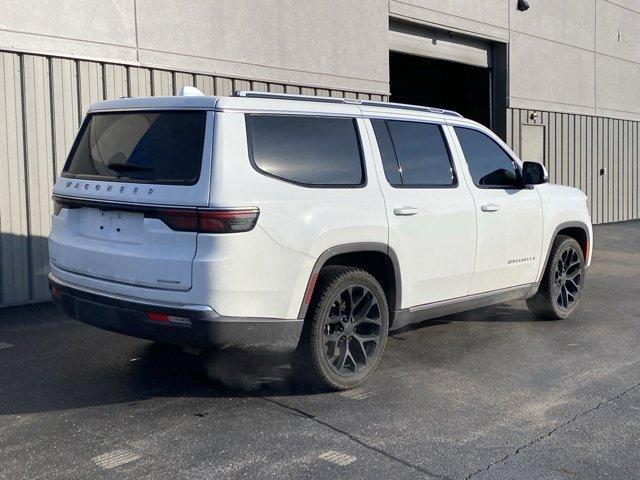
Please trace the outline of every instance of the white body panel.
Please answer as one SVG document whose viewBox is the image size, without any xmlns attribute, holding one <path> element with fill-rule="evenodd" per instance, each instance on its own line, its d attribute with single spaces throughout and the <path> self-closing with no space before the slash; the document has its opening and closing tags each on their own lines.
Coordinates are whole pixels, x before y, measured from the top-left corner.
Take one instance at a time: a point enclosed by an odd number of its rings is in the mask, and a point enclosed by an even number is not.
<svg viewBox="0 0 640 480">
<path fill-rule="evenodd" d="M 402 273 L 402 292 L 401 307 L 405 308 L 460 297 L 467 295 L 473 271 L 476 237 L 476 222 L 473 198 L 463 178 L 454 188 L 401 188 L 391 186 L 386 180 L 379 151 L 375 148 L 376 166 L 380 187 L 386 200 L 386 211 L 389 224 L 389 245 L 397 255 Z M 376 146 L 375 134 L 369 123 L 369 139 Z M 455 170 L 460 173 L 460 166 L 454 157 Z M 409 215 L 403 215 L 402 209 L 412 209 Z M 451 133 L 445 128 L 447 136 Z"/>
<path fill-rule="evenodd" d="M 195 186 L 120 184 L 109 190 L 109 182 L 60 178 L 53 192 L 58 195 L 117 203 L 201 207 L 259 207 L 260 213 L 256 226 L 250 232 L 219 234 L 184 233 L 172 231 L 159 220 L 108 212 L 106 221 L 100 210 L 85 208 L 60 212 L 54 219 L 50 242 L 52 272 L 58 279 L 81 288 L 157 304 L 206 306 L 225 316 L 297 319 L 316 263 L 323 253 L 335 247 L 354 244 L 375 244 L 390 248 L 397 257 L 397 277 L 402 286 L 399 309 L 539 281 L 554 234 L 562 224 L 584 224 L 591 244 L 591 224 L 583 194 L 575 189 L 547 184 L 516 191 L 475 189 L 450 124 L 472 125 L 486 132 L 484 127 L 457 117 L 397 108 L 259 98 L 174 97 L 170 98 L 124 99 L 97 104 L 94 111 L 150 109 L 203 109 L 209 111 L 201 177 Z M 245 112 L 356 117 L 367 178 L 365 186 L 350 188 L 309 188 L 270 177 L 256 170 L 249 161 L 244 116 Z M 432 189 L 392 188 L 385 178 L 375 138 L 368 118 L 374 116 L 441 122 L 449 140 L 459 184 L 456 188 Z M 395 216 L 396 207 L 418 207 L 416 216 Z M 498 212 L 481 212 L 482 204 L 500 203 Z M 509 264 L 509 260 L 530 257 L 535 260 Z"/>
<path fill-rule="evenodd" d="M 535 282 L 541 260 L 543 229 L 543 220 L 541 200 L 535 188 L 502 189 L 492 188 L 479 188 L 474 184 L 460 144 L 454 139 L 455 150 L 464 175 L 475 200 L 475 211 L 477 226 L 476 258 L 473 277 L 469 289 L 469 295 L 477 294 Z M 485 129 L 478 128 L 499 144 L 518 163 L 517 158 L 499 138 Z"/>
</svg>

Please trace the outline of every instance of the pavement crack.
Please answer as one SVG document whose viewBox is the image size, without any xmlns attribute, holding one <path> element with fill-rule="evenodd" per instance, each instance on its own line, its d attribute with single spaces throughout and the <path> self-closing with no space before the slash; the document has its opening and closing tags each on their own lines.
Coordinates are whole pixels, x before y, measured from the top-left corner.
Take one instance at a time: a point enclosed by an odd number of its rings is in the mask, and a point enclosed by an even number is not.
<svg viewBox="0 0 640 480">
<path fill-rule="evenodd" d="M 341 435 L 368 450 L 384 456 L 390 460 L 397 462 L 410 469 L 417 471 L 426 476 L 443 480 L 454 480 L 450 477 L 432 472 L 420 466 L 407 461 L 384 450 L 376 446 L 363 441 L 352 434 L 335 426 L 321 420 L 315 416 L 297 408 L 295 408 L 273 399 L 265 397 L 255 397 L 277 405 L 287 410 L 294 412 L 300 416 L 312 421 Z"/>
<path fill-rule="evenodd" d="M 517 448 L 512 452 L 483 468 L 479 469 L 465 477 L 465 480 L 469 480 L 479 474 L 485 472 L 517 455 L 526 449 L 543 440 L 550 437 L 559 430 L 571 424 L 580 418 L 589 414 L 597 410 L 601 407 L 624 396 L 628 393 L 640 387 L 640 383 L 637 383 L 618 394 L 612 397 L 598 403 L 597 405 L 574 416 L 568 420 L 556 426 L 548 432 Z"/>
</svg>

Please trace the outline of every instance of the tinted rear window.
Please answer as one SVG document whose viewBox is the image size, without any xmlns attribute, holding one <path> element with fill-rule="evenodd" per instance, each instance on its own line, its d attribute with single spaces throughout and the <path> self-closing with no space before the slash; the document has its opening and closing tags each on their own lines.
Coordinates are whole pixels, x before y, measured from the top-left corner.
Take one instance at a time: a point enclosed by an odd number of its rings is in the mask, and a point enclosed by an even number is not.
<svg viewBox="0 0 640 480">
<path fill-rule="evenodd" d="M 247 115 L 247 128 L 252 160 L 256 168 L 270 175 L 299 184 L 321 186 L 355 186 L 363 184 L 365 179 L 357 131 L 354 118 L 344 118 L 274 115 Z"/>
<path fill-rule="evenodd" d="M 456 185 L 456 178 L 447 146 L 440 125 L 418 122 L 373 119 L 372 123 L 382 158 L 385 174 L 390 184 L 396 186 L 433 187 L 448 187 Z"/>
<path fill-rule="evenodd" d="M 84 125 L 64 169 L 64 176 L 101 179 L 115 181 L 129 181 L 149 183 L 194 184 L 198 181 L 201 168 L 206 118 L 206 112 L 158 111 L 154 112 L 102 113 L 90 115 Z"/>
</svg>

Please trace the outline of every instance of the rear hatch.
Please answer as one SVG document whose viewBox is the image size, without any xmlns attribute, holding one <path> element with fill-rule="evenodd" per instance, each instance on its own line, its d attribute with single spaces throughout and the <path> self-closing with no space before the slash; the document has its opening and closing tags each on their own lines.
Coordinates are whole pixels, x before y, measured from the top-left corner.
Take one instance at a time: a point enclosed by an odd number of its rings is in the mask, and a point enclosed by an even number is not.
<svg viewBox="0 0 640 480">
<path fill-rule="evenodd" d="M 88 114 L 54 190 L 55 211 L 49 245 L 51 262 L 57 268 L 101 279 L 140 286 L 176 290 L 189 290 L 192 284 L 192 263 L 196 252 L 197 232 L 197 208 L 208 206 L 210 182 L 213 126 L 213 111 L 191 110 L 100 111 Z"/>
</svg>

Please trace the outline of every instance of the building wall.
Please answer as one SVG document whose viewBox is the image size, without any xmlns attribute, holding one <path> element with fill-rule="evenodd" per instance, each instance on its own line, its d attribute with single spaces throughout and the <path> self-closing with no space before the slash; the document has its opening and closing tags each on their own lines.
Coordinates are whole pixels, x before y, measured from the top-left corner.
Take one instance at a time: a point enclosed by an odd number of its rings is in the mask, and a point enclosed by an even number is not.
<svg viewBox="0 0 640 480">
<path fill-rule="evenodd" d="M 539 158 L 529 159 L 543 162 L 547 167 L 551 182 L 576 187 L 586 193 L 593 223 L 602 223 L 622 221 L 640 218 L 640 122 L 613 118 L 522 109 L 509 109 L 507 113 L 507 141 L 518 155 L 527 160 L 524 131 L 531 128 L 539 128 L 543 143 Z"/>
<path fill-rule="evenodd" d="M 388 17 L 386 0 L 182 0 L 175 2 L 147 0 L 0 0 L 0 47 L 9 47 L 24 52 L 94 59 L 101 61 L 244 78 L 291 84 L 302 84 L 316 87 L 386 94 L 388 87 L 388 59 L 386 39 Z"/>
</svg>

